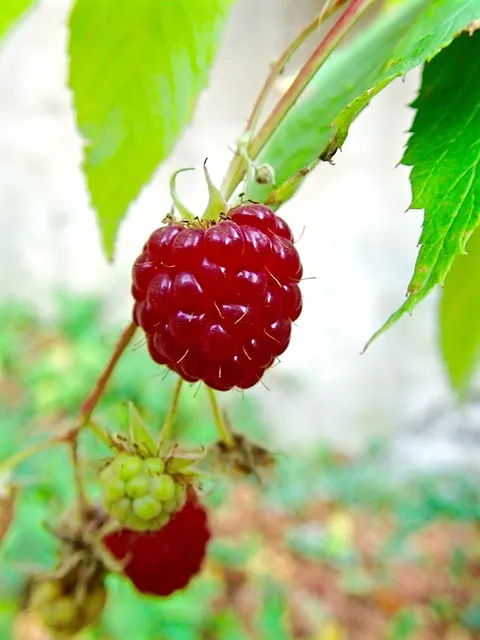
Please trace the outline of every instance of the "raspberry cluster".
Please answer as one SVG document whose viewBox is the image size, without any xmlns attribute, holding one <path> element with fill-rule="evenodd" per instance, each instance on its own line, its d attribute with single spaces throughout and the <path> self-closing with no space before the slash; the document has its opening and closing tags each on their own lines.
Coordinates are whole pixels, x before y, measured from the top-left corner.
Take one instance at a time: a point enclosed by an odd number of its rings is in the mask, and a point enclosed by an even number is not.
<svg viewBox="0 0 480 640">
<path fill-rule="evenodd" d="M 190 383 L 201 380 L 214 389 L 225 391 L 235 387 L 245 389 L 254 386 L 288 345 L 291 337 L 291 325 L 302 312 L 302 298 L 298 283 L 302 277 L 302 267 L 289 226 L 268 207 L 258 204 L 246 204 L 232 210 L 221 221 L 173 222 L 154 231 L 133 266 L 134 322 L 146 332 L 150 355 L 157 364 L 166 365 Z"/>
<path fill-rule="evenodd" d="M 172 516 L 166 525 L 157 531 L 143 532 L 121 529 L 104 536 L 103 543 L 113 556 L 122 563 L 124 573 L 141 593 L 159 596 L 167 596 L 176 591 L 184 588 L 201 569 L 210 535 L 206 510 L 199 502 L 193 490 L 189 488 L 184 506 Z"/>
<path fill-rule="evenodd" d="M 180 482 L 165 469 L 165 463 L 159 457 L 150 457 L 144 458 L 131 454 L 123 452 L 112 459 L 102 470 L 99 477 L 105 508 L 112 518 L 124 526 L 137 531 L 160 529 L 168 520 L 173 512 L 180 510 L 185 500 L 185 486 Z"/>
</svg>

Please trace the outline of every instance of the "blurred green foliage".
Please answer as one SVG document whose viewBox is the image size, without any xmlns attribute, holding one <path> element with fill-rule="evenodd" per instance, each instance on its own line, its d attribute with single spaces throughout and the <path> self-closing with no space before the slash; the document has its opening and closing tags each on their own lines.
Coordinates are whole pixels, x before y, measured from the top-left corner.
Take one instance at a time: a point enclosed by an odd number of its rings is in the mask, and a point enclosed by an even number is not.
<svg viewBox="0 0 480 640">
<path fill-rule="evenodd" d="M 146 640 L 242 640 L 256 636 L 265 640 L 286 640 L 297 637 L 312 640 L 337 639 L 330 625 L 322 636 L 322 624 L 331 625 L 332 613 L 327 593 L 295 585 L 296 575 L 304 566 L 312 567 L 315 580 L 327 580 L 333 571 L 338 579 L 334 586 L 347 598 L 365 599 L 365 606 L 372 606 L 373 596 L 392 581 L 387 572 L 391 563 L 420 564 L 425 560 L 411 541 L 412 535 L 440 522 L 462 523 L 475 528 L 480 518 L 480 489 L 475 477 L 425 477 L 399 482 L 382 461 L 382 447 L 376 443 L 357 459 L 348 459 L 320 443 L 303 455 L 279 455 L 276 478 L 263 484 L 245 483 L 257 498 L 260 512 L 282 523 L 271 540 L 255 519 L 248 530 L 214 538 L 209 549 L 207 568 L 186 590 L 167 599 L 141 598 L 124 578 L 109 576 L 109 602 L 101 624 L 80 636 L 85 639 Z M 0 461 L 72 421 L 107 361 L 118 335 L 102 328 L 98 303 L 62 300 L 59 321 L 54 325 L 40 324 L 27 310 L 10 306 L 0 311 Z M 64 450 L 60 448 L 41 453 L 22 464 L 14 478 L 21 487 L 14 524 L 0 548 L 0 638 L 12 638 L 11 625 L 18 613 L 29 572 L 56 564 L 56 543 L 42 523 L 54 523 L 73 498 L 72 470 Z M 155 431 L 159 429 L 165 417 L 175 379 L 151 362 L 139 336 L 121 361 L 94 417 L 99 424 L 114 431 L 126 428 L 126 401 L 133 401 Z M 461 604 L 446 594 L 431 594 L 428 616 L 422 615 L 415 603 L 402 602 L 388 618 L 382 639 L 416 639 L 425 619 L 440 624 L 455 624 L 471 630 L 479 629 L 477 582 L 473 581 L 471 567 L 479 551 L 452 544 L 448 569 L 452 584 L 467 580 L 471 591 Z M 180 438 L 190 444 L 214 442 L 215 432 L 204 391 L 193 386 L 183 390 L 177 423 Z M 232 394 L 231 414 L 234 425 L 264 445 L 268 436 L 248 395 Z M 352 530 L 371 522 L 373 528 L 386 517 L 390 534 L 381 543 L 372 567 L 365 563 L 365 554 Z M 96 469 L 108 452 L 89 431 L 80 438 L 90 497 L 97 498 Z M 204 498 L 212 510 L 232 509 L 238 484 L 213 478 Z M 246 580 L 255 606 L 251 620 L 229 595 L 228 581 L 233 575 Z M 296 624 L 291 610 L 297 588 L 304 615 L 318 631 L 307 636 Z M 268 554 L 282 557 L 287 569 L 275 570 Z M 355 519 L 357 512 L 364 514 L 361 526 Z"/>
</svg>

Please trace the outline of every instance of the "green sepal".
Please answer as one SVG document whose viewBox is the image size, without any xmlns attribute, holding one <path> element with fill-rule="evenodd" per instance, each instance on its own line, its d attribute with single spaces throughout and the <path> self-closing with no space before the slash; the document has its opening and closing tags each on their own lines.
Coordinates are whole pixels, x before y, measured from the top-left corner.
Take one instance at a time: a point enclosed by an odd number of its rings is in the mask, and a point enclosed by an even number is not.
<svg viewBox="0 0 480 640">
<path fill-rule="evenodd" d="M 208 160 L 205 160 L 203 167 L 206 181 L 208 186 L 209 200 L 206 208 L 201 218 L 216 221 L 220 220 L 221 216 L 226 214 L 229 209 L 229 205 L 219 190 L 213 183 L 210 177 L 206 164 Z"/>
<path fill-rule="evenodd" d="M 148 456 L 155 457 L 156 455 L 157 446 L 146 425 L 142 417 L 132 402 L 128 402 L 129 414 L 129 431 L 131 441 L 135 448 L 138 448 L 139 454 L 147 454 Z"/>
<path fill-rule="evenodd" d="M 196 170 L 192 167 L 187 167 L 175 171 L 172 175 L 169 182 L 169 188 L 171 196 L 174 206 L 181 215 L 182 219 L 187 220 L 191 220 L 195 219 L 194 214 L 187 209 L 182 203 L 179 198 L 176 189 L 176 179 L 179 174 L 183 172 Z"/>
</svg>

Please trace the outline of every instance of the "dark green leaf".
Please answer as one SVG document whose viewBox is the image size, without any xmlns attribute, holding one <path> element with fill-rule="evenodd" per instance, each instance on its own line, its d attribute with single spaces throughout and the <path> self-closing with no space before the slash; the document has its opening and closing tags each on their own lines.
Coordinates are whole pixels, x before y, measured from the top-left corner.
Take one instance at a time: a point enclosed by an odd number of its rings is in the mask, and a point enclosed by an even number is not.
<svg viewBox="0 0 480 640">
<path fill-rule="evenodd" d="M 466 390 L 471 376 L 478 361 L 480 350 L 480 232 L 477 230 L 467 244 L 467 255 L 458 255 L 445 281 L 440 308 L 440 340 L 442 352 L 453 387 L 462 395 Z"/>
<path fill-rule="evenodd" d="M 413 276 L 408 287 L 408 299 L 372 337 L 367 345 L 392 325 L 406 312 L 411 311 L 438 283 L 442 284 L 456 256 L 464 252 L 468 240 L 480 220 L 480 176 L 478 169 L 480 157 L 480 66 L 480 31 L 471 36 L 466 34 L 459 37 L 446 49 L 425 66 L 420 94 L 414 104 L 417 112 L 412 129 L 413 133 L 402 161 L 406 166 L 412 166 L 411 179 L 413 195 L 411 208 L 426 210 L 420 242 L 420 248 Z"/>
<path fill-rule="evenodd" d="M 205 0 L 166 2 L 155 0 L 76 0 L 70 20 L 70 78 L 79 129 L 85 140 L 85 154 L 84 167 L 93 205 L 97 212 L 106 253 L 112 257 L 117 229 L 127 209 L 163 159 L 169 154 L 182 130 L 190 119 L 199 93 L 205 86 L 228 10 L 234 0 Z"/>
<path fill-rule="evenodd" d="M 0 41 L 14 25 L 28 10 L 32 8 L 36 1 L 37 0 L 3 0 L 0 4 Z"/>
</svg>

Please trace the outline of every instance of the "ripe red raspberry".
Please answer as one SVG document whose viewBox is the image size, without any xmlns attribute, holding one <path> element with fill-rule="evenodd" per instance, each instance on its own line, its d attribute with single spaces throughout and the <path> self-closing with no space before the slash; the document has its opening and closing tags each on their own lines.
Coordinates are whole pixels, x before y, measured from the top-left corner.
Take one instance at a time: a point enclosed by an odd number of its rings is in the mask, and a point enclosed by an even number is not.
<svg viewBox="0 0 480 640">
<path fill-rule="evenodd" d="M 246 204 L 231 210 L 228 216 L 215 223 L 208 221 L 170 223 L 153 232 L 133 267 L 134 321 L 147 333 L 148 349 L 154 361 L 167 366 L 189 382 L 202 380 L 212 388 L 224 391 L 236 387 L 246 389 L 256 384 L 278 356 L 284 352 L 290 341 L 291 323 L 297 319 L 302 309 L 302 298 L 298 283 L 302 276 L 302 267 L 289 226 L 268 207 L 258 204 Z"/>
<path fill-rule="evenodd" d="M 139 532 L 126 529 L 122 529 L 106 535 L 103 539 L 105 545 L 115 558 L 125 563 L 123 571 L 140 592 L 160 596 L 166 596 L 185 587 L 201 569 L 210 535 L 205 508 L 199 503 L 194 492 L 190 490 L 184 507 L 174 515 L 162 529 L 152 532 Z"/>
</svg>

